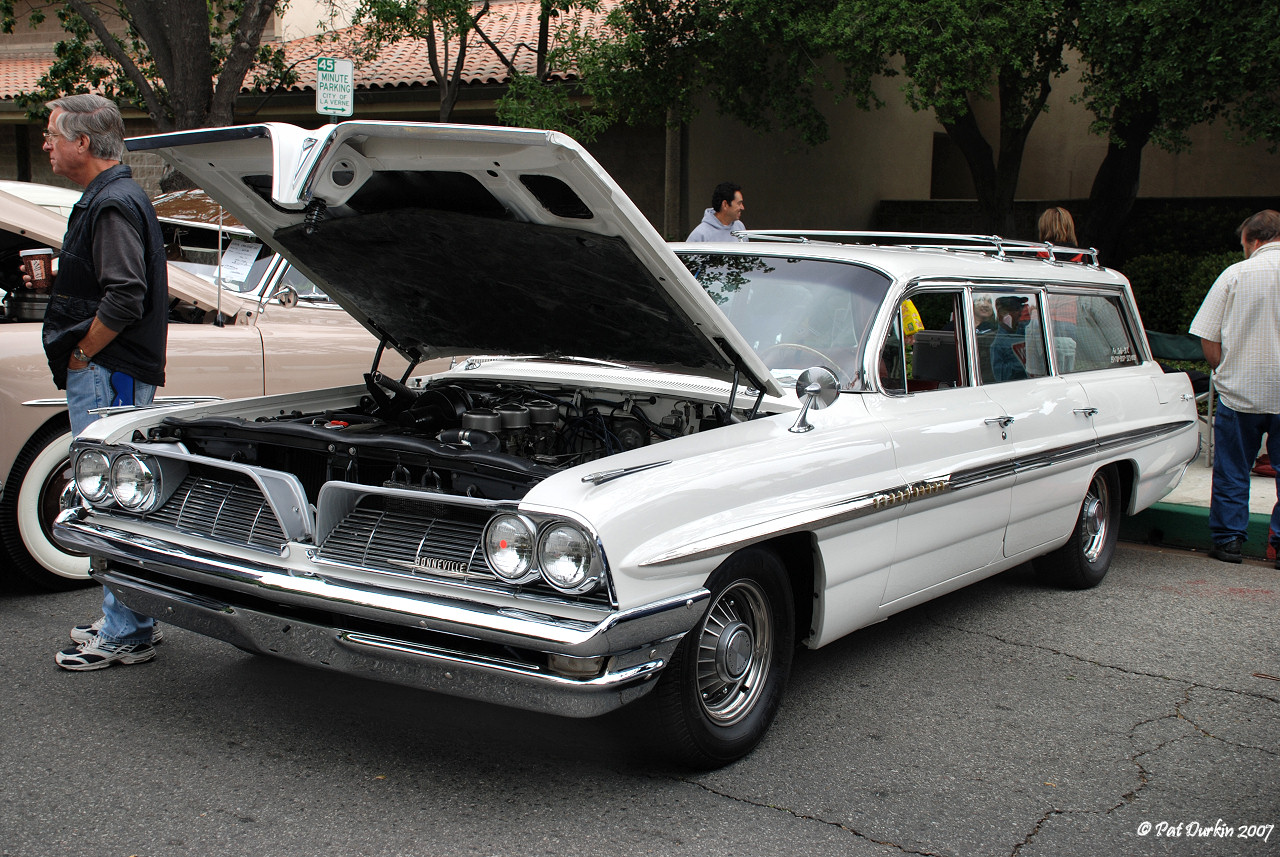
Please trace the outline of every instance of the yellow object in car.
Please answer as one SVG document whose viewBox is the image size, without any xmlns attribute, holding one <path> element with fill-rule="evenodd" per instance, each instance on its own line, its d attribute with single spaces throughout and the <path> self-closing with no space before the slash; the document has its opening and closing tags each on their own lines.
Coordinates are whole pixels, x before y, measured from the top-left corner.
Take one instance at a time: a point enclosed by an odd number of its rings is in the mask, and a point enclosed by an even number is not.
<svg viewBox="0 0 1280 857">
<path fill-rule="evenodd" d="M 904 336 L 912 336 L 924 329 L 922 319 L 918 311 L 912 301 L 908 300 L 902 303 L 900 312 L 901 314 L 903 333 Z"/>
</svg>

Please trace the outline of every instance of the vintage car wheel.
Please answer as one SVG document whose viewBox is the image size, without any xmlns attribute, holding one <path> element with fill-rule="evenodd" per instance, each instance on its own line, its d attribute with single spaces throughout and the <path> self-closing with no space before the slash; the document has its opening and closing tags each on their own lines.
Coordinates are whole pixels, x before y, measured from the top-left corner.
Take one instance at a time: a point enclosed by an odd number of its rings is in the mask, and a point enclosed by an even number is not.
<svg viewBox="0 0 1280 857">
<path fill-rule="evenodd" d="M 27 580 L 45 589 L 59 591 L 81 586 L 89 581 L 89 557 L 66 551 L 52 540 L 52 524 L 59 511 L 59 499 L 67 483 L 65 473 L 69 466 L 68 450 L 72 437 L 65 421 L 56 421 L 41 429 L 26 445 L 13 464 L 0 506 L 0 532 L 11 560 L 11 568 Z"/>
<path fill-rule="evenodd" d="M 736 760 L 750 752 L 766 733 L 778 709 L 789 676 L 794 644 L 794 612 L 791 588 L 782 563 L 774 552 L 761 548 L 748 548 L 730 557 L 710 578 L 711 602 L 700 623 L 686 635 L 654 692 L 660 726 L 655 734 L 659 749 L 680 763 L 696 767 L 717 767 Z"/>
<path fill-rule="evenodd" d="M 1090 482 L 1071 536 L 1062 547 L 1036 560 L 1036 567 L 1053 581 L 1068 588 L 1083 589 L 1097 586 L 1107 574 L 1116 546 L 1121 515 L 1119 481 L 1114 468 L 1108 467 L 1095 473 Z"/>
</svg>

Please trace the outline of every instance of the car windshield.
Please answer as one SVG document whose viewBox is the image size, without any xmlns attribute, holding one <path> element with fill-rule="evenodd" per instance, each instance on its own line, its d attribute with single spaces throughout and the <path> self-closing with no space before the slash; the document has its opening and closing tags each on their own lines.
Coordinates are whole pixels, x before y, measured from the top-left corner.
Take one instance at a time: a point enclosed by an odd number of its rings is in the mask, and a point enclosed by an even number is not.
<svg viewBox="0 0 1280 857">
<path fill-rule="evenodd" d="M 852 387 L 862 364 L 861 351 L 876 313 L 890 286 L 889 278 L 875 270 L 845 262 L 757 254 L 683 253 L 680 258 L 780 382 L 792 383 L 804 369 L 817 365 L 833 370 L 845 390 Z"/>
<path fill-rule="evenodd" d="M 216 284 L 220 277 L 223 288 L 241 294 L 259 294 L 266 284 L 264 280 L 272 270 L 275 254 L 270 248 L 251 236 L 224 236 L 225 249 L 220 260 L 216 250 L 217 234 L 203 231 L 195 238 L 190 237 L 193 230 L 174 231 L 167 248 L 171 264 Z M 291 287 L 302 301 L 328 302 L 328 297 L 306 277 L 290 265 L 286 265 L 284 272 L 278 279 L 279 285 Z M 201 241 L 208 246 L 200 246 Z"/>
</svg>

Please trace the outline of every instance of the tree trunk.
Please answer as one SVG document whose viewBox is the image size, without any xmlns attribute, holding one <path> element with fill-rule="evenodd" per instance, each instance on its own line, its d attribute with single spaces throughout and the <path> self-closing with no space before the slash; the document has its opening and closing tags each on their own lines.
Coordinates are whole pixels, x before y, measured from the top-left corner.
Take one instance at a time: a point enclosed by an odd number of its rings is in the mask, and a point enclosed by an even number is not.
<svg viewBox="0 0 1280 857">
<path fill-rule="evenodd" d="M 203 127 L 207 124 L 213 93 L 210 71 L 212 65 L 207 3 L 200 0 L 126 0 L 124 5 L 132 18 L 133 24 L 148 46 L 159 77 L 164 83 L 168 108 L 172 111 L 172 129 L 179 130 Z M 153 117 L 162 128 L 162 119 Z"/>
<path fill-rule="evenodd" d="M 989 232 L 999 232 L 1001 222 L 999 196 L 997 184 L 997 171 L 992 148 L 983 136 L 971 107 L 954 120 L 942 123 L 949 137 L 965 157 L 974 185 L 982 220 L 982 230 Z"/>
<path fill-rule="evenodd" d="M 1091 190 L 1088 211 L 1081 228 L 1082 242 L 1097 249 L 1104 264 L 1114 264 L 1118 259 L 1118 237 L 1130 214 L 1138 194 L 1142 153 L 1156 124 L 1155 109 L 1130 101 L 1118 104 L 1113 113 L 1113 128 L 1106 155 L 1096 174 Z"/>
</svg>

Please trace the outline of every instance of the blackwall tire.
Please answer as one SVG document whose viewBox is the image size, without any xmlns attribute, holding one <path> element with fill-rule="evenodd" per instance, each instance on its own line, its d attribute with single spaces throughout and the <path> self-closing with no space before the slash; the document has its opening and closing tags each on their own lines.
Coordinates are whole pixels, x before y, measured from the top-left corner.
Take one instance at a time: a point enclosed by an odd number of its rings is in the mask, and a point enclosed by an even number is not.
<svg viewBox="0 0 1280 857">
<path fill-rule="evenodd" d="M 1118 477 L 1114 467 L 1107 467 L 1096 472 L 1090 480 L 1072 535 L 1064 545 L 1051 553 L 1035 560 L 1036 568 L 1052 582 L 1070 589 L 1085 589 L 1097 586 L 1106 576 L 1117 545 L 1121 513 L 1121 497 Z"/>
<path fill-rule="evenodd" d="M 794 610 L 791 586 L 779 556 L 764 548 L 748 548 L 731 556 L 709 579 L 710 604 L 700 623 L 685 636 L 650 699 L 658 711 L 653 736 L 657 750 L 681 766 L 705 769 L 722 766 L 745 756 L 760 742 L 777 713 L 789 678 L 794 646 Z"/>
<path fill-rule="evenodd" d="M 67 481 L 64 475 L 69 466 L 68 453 L 71 435 L 65 422 L 54 422 L 41 429 L 27 444 L 17 458 L 9 475 L 0 505 L 0 535 L 10 559 L 10 572 L 45 590 L 63 591 L 83 586 L 89 582 L 89 557 L 66 551 L 52 539 L 52 523 L 59 510 L 59 499 Z"/>
</svg>

